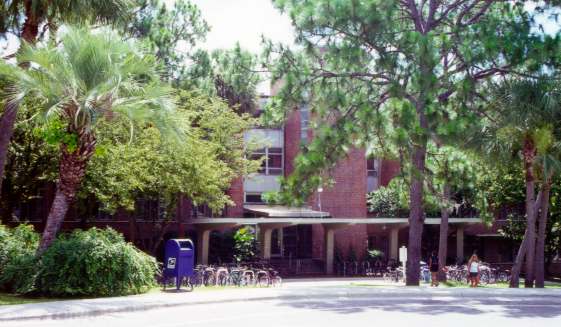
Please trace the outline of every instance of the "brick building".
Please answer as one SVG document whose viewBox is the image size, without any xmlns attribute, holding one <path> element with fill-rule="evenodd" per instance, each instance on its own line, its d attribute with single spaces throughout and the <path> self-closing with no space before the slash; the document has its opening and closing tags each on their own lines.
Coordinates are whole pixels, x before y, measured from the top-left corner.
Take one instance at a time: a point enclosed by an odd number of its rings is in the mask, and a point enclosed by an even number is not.
<svg viewBox="0 0 561 327">
<path fill-rule="evenodd" d="M 235 225 L 249 224 L 255 225 L 261 245 L 261 256 L 265 259 L 278 262 L 288 261 L 298 266 L 297 272 L 334 273 L 334 260 L 362 259 L 370 248 L 381 250 L 389 260 L 397 260 L 399 246 L 406 246 L 408 237 L 407 218 L 387 218 L 370 216 L 367 209 L 366 194 L 388 183 L 398 172 L 399 164 L 393 161 L 367 157 L 364 150 L 354 149 L 329 173 L 334 182 L 333 186 L 320 188 L 312 195 L 305 208 L 290 208 L 266 205 L 261 198 L 263 193 L 280 190 L 278 176 L 289 176 L 294 168 L 294 160 L 300 151 L 302 144 L 308 142 L 313 135 L 309 127 L 310 114 L 305 105 L 290 113 L 283 126 L 277 128 L 255 129 L 245 133 L 246 140 L 259 140 L 266 146 L 254 153 L 256 157 L 266 157 L 258 174 L 234 181 L 229 193 L 236 205 L 226 209 L 221 218 L 195 218 L 188 222 L 197 231 L 198 259 L 202 264 L 208 262 L 212 232 L 225 230 Z M 477 217 L 454 217 L 450 219 L 449 261 L 464 260 L 466 255 L 476 251 L 486 260 L 492 262 L 512 262 L 514 246 L 499 236 L 496 224 L 490 228 L 485 227 Z M 423 240 L 423 256 L 438 248 L 439 217 L 427 218 Z"/>
<path fill-rule="evenodd" d="M 305 105 L 290 114 L 284 125 L 277 128 L 255 129 L 248 131 L 244 137 L 248 140 L 254 139 L 260 141 L 264 146 L 253 154 L 257 157 L 266 157 L 260 171 L 254 175 L 234 180 L 228 193 L 235 204 L 219 214 L 213 214 L 202 208 L 194 208 L 186 198 L 179 199 L 176 221 L 163 226 L 157 221 L 158 202 L 139 200 L 134 215 L 119 212 L 111 217 L 98 212 L 93 219 L 84 219 L 76 212 L 70 211 L 63 224 L 64 229 L 110 226 L 122 232 L 126 238 L 142 248 L 161 255 L 161 243 L 167 238 L 188 236 L 197 240 L 197 262 L 206 263 L 214 261 L 213 243 L 220 243 L 220 233 L 242 225 L 254 225 L 261 245 L 260 255 L 265 259 L 296 266 L 296 272 L 335 273 L 335 260 L 362 259 L 368 249 L 380 249 L 390 261 L 397 259 L 399 246 L 406 246 L 408 237 L 407 218 L 387 218 L 370 216 L 367 209 L 366 194 L 389 182 L 398 172 L 400 166 L 396 162 L 375 158 L 367 158 L 363 149 L 353 149 L 330 173 L 335 182 L 332 187 L 324 187 L 314 193 L 304 208 L 290 208 L 266 205 L 262 200 L 262 193 L 279 190 L 280 184 L 277 177 L 290 175 L 294 168 L 294 160 L 301 148 L 302 143 L 308 142 L 313 135 L 309 127 L 310 114 Z M 449 232 L 449 261 L 464 260 L 466 255 L 476 251 L 488 262 L 512 262 L 514 246 L 497 235 L 497 224 L 487 229 L 476 217 L 451 217 Z M 35 224 L 38 230 L 42 230 L 52 197 L 52 186 L 33 208 L 37 212 L 21 215 Z M 423 255 L 438 248 L 439 217 L 426 219 L 425 231 L 423 235 Z"/>
</svg>

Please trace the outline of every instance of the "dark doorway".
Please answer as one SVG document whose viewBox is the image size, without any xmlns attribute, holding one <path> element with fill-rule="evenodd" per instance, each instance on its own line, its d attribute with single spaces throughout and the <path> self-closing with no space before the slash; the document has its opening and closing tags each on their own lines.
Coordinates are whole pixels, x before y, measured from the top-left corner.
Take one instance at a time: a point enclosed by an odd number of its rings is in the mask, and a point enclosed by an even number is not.
<svg viewBox="0 0 561 327">
<path fill-rule="evenodd" d="M 283 231 L 284 257 L 289 257 L 297 259 L 305 259 L 312 258 L 312 225 L 299 225 L 284 228 Z"/>
</svg>

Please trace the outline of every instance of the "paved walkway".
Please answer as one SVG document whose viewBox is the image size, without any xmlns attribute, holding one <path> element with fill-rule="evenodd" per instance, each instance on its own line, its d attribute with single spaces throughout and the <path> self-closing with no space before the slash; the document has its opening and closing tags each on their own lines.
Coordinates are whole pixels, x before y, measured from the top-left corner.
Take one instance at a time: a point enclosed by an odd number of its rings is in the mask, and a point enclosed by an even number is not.
<svg viewBox="0 0 561 327">
<path fill-rule="evenodd" d="M 90 317 L 110 314 L 135 312 L 148 310 L 177 308 L 181 306 L 244 302 L 283 301 L 287 303 L 296 303 L 303 300 L 316 301 L 317 305 L 328 302 L 332 299 L 342 299 L 351 298 L 355 300 L 382 301 L 396 300 L 413 305 L 428 300 L 453 298 L 458 299 L 487 301 L 492 298 L 498 301 L 516 301 L 531 302 L 535 300 L 546 301 L 557 299 L 561 309 L 561 289 L 497 289 L 481 288 L 477 289 L 461 288 L 434 288 L 424 287 L 414 288 L 386 284 L 369 279 L 329 279 L 286 281 L 281 288 L 255 288 L 197 289 L 193 292 L 178 292 L 174 291 L 122 297 L 58 301 L 32 304 L 0 306 L 0 322 L 17 321 L 25 321 L 41 319 L 67 319 L 81 317 Z"/>
</svg>

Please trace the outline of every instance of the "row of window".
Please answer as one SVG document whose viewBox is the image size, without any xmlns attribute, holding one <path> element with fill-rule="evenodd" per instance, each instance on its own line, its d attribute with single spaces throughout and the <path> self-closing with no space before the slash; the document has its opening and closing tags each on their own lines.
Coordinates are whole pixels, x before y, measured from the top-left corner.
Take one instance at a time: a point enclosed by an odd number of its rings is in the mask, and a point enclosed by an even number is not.
<svg viewBox="0 0 561 327">
<path fill-rule="evenodd" d="M 282 175 L 282 151 L 279 153 L 269 151 L 265 150 L 256 154 L 256 159 L 264 155 L 268 155 L 261 168 L 260 173 L 268 175 Z M 378 186 L 377 177 L 378 179 L 379 163 L 378 159 L 367 159 L 367 174 L 368 178 L 367 183 L 368 192 L 375 190 Z M 250 204 L 257 204 L 264 203 L 261 192 L 244 192 L 244 202 Z M 279 165 L 274 166 L 269 165 L 271 162 Z M 275 157 L 278 154 L 280 158 Z M 280 160 L 280 163 L 279 163 L 275 160 Z M 271 160 L 271 153 L 273 157 Z"/>
<path fill-rule="evenodd" d="M 258 160 L 263 157 L 264 157 L 260 168 L 258 172 L 265 175 L 283 175 L 283 148 L 272 148 L 265 148 L 254 151 L 250 158 L 253 160 Z"/>
</svg>

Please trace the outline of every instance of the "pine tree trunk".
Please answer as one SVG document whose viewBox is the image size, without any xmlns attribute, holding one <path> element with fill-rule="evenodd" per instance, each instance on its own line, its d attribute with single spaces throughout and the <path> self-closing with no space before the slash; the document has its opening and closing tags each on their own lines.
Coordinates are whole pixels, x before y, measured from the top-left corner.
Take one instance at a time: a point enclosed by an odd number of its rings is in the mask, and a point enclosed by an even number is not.
<svg viewBox="0 0 561 327">
<path fill-rule="evenodd" d="M 56 237 L 70 205 L 74 201 L 78 189 L 85 174 L 87 164 L 93 153 L 96 144 L 95 139 L 92 134 L 81 134 L 78 141 L 78 146 L 74 151 L 70 151 L 65 144 L 61 145 L 61 156 L 59 168 L 59 179 L 57 186 L 56 194 L 48 216 L 37 253 L 41 254 L 49 247 Z"/>
<path fill-rule="evenodd" d="M 439 241 L 439 249 L 438 253 L 439 263 L 439 270 L 438 274 L 439 278 L 439 281 L 446 281 L 446 273 L 444 272 L 444 268 L 446 264 L 447 255 L 448 235 L 448 224 L 450 211 L 448 206 L 450 202 L 450 185 L 445 183 L 443 195 L 446 206 L 441 209 L 441 219 Z"/>
<path fill-rule="evenodd" d="M 551 185 L 550 181 L 546 181 L 542 188 L 542 196 L 540 205 L 541 209 L 539 214 L 538 227 L 538 234 L 536 243 L 535 264 L 535 288 L 544 288 L 545 274 L 545 259 L 544 261 L 545 253 L 545 246 L 546 230 L 548 218 L 550 191 Z"/>
<path fill-rule="evenodd" d="M 412 160 L 413 166 L 411 174 L 410 201 L 409 232 L 409 237 L 407 254 L 406 277 L 406 286 L 419 286 L 420 265 L 422 236 L 424 220 L 423 195 L 423 179 L 425 167 L 426 146 L 416 146 L 414 151 Z"/>
<path fill-rule="evenodd" d="M 2 116 L 0 116 L 0 197 L 2 192 L 1 184 L 4 177 L 4 171 L 8 153 L 9 144 L 14 131 L 14 127 L 19 107 L 18 103 L 8 103 L 5 107 Z M 26 17 L 22 31 L 22 39 L 31 44 L 35 44 L 38 35 L 39 27 L 39 22 L 32 9 L 32 1 L 28 0 L 25 4 L 25 11 Z"/>
</svg>

